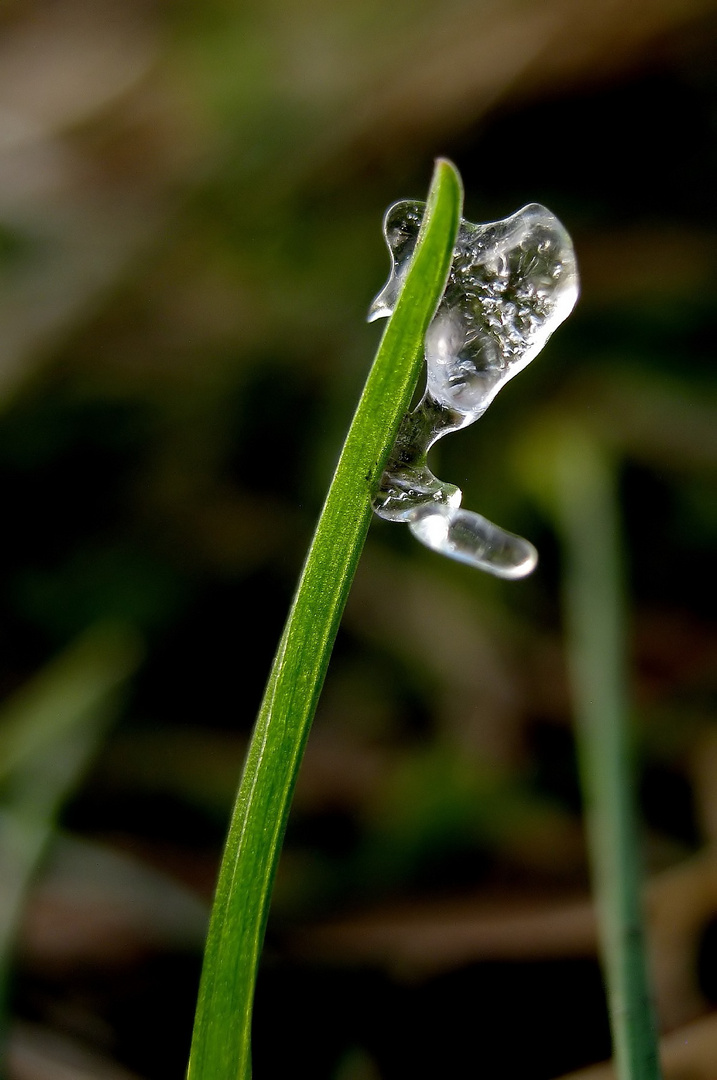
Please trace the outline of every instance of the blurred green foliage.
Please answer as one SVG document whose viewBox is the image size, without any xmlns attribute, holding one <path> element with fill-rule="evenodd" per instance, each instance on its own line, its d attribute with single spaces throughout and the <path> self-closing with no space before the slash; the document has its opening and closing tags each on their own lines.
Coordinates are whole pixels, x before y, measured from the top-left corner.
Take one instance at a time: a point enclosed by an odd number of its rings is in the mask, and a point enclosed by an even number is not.
<svg viewBox="0 0 717 1080">
<path fill-rule="evenodd" d="M 618 465 L 632 607 L 630 655 L 649 869 L 657 877 L 689 856 L 708 856 L 717 836 L 714 575 L 717 440 L 714 330 L 717 279 L 716 6 L 709 0 L 635 0 L 628 18 L 620 5 L 460 1 L 372 4 L 134 0 L 126 4 L 10 0 L 0 11 L 0 481 L 4 504 L 0 593 L 0 688 L 10 697 L 96 621 L 120 619 L 146 638 L 146 654 L 117 720 L 61 817 L 61 828 L 163 875 L 162 911 L 192 890 L 208 902 L 243 752 L 311 530 L 379 333 L 363 317 L 387 270 L 379 222 L 388 203 L 423 194 L 436 153 L 455 159 L 465 181 L 467 218 L 487 221 L 542 200 L 572 232 L 582 273 L 582 297 L 572 318 L 476 426 L 435 448 L 444 474 L 465 488 L 465 503 L 536 542 L 542 559 L 534 577 L 516 585 L 491 580 L 418 549 L 403 530 L 376 520 L 347 612 L 302 774 L 282 867 L 257 1013 L 256 1079 L 286 1069 L 286 1049 L 315 1076 L 423 1076 L 462 1071 L 475 1057 L 477 1015 L 493 1035 L 483 1067 L 545 1079 L 608 1053 L 600 986 L 589 941 L 535 932 L 519 956 L 472 938 L 448 959 L 426 960 L 412 984 L 388 945 L 371 952 L 372 926 L 386 912 L 408 933 L 418 912 L 441 931 L 444 902 L 474 904 L 478 929 L 519 903 L 536 911 L 587 890 L 559 609 L 560 559 L 553 523 L 526 480 L 524 454 L 529 433 L 567 419 L 608 445 Z M 198 976 L 200 935 L 155 937 L 88 874 L 62 877 L 63 841 L 29 898 L 15 966 L 11 1068 L 22 1079 L 31 1051 L 47 1062 L 92 1052 L 94 1076 L 170 1077 L 184 1069 Z M 693 922 L 689 972 L 675 973 L 658 948 L 658 999 L 664 1027 L 677 1028 L 716 1002 L 713 900 Z M 279 1040 L 261 1018 L 298 995 L 304 1010 Z M 697 887 L 676 899 L 668 923 L 687 925 Z M 335 929 L 332 947 L 309 944 L 324 925 Z M 362 948 L 347 945 L 351 919 L 363 926 Z"/>
</svg>

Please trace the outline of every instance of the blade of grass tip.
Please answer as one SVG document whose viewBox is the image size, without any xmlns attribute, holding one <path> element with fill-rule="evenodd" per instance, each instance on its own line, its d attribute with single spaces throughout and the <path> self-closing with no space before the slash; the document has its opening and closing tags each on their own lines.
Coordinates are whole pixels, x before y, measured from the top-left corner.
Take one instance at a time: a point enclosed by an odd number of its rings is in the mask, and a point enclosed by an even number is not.
<svg viewBox="0 0 717 1080">
<path fill-rule="evenodd" d="M 660 1072 L 657 1038 L 648 974 L 641 892 L 641 867 L 628 714 L 623 567 L 615 470 L 597 444 L 581 432 L 566 433 L 554 455 L 555 507 L 565 555 L 564 600 L 570 674 L 576 716 L 578 753 L 599 922 L 616 1069 L 619 1080 L 659 1080 Z"/>
<path fill-rule="evenodd" d="M 137 667 L 140 651 L 136 638 L 129 630 L 104 625 L 92 628 L 0 707 L 0 1057 L 4 1061 L 6 1047 L 8 982 L 10 959 L 23 906 L 33 876 L 50 840 L 60 807 L 76 785 L 111 720 L 120 689 Z"/>
<path fill-rule="evenodd" d="M 372 485 L 382 470 L 422 368 L 424 336 L 447 282 L 462 206 L 460 175 L 447 160 L 437 161 L 420 236 L 398 303 L 387 325 L 351 425 L 315 531 L 272 668 L 246 760 L 219 875 L 206 946 L 188 1072 L 189 1080 L 247 1080 L 250 1075 L 250 1038 L 254 988 L 273 881 L 298 769 L 339 623 L 370 521 Z"/>
</svg>

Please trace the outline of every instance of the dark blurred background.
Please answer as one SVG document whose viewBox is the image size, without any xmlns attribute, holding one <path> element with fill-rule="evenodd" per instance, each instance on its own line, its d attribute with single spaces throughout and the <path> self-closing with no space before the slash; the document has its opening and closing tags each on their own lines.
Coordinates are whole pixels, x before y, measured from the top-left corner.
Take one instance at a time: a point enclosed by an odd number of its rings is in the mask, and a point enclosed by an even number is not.
<svg viewBox="0 0 717 1080">
<path fill-rule="evenodd" d="M 0 10 L 0 601 L 0 952 L 8 1076 L 15 1080 L 163 1080 L 184 1073 L 205 923 L 241 760 L 298 571 L 343 437 L 382 329 L 363 320 L 388 271 L 380 218 L 392 200 L 425 197 L 435 155 L 450 156 L 464 176 L 466 218 L 490 221 L 537 200 L 559 215 L 574 239 L 583 281 L 580 304 L 537 361 L 503 392 L 483 421 L 436 449 L 437 473 L 465 488 L 465 504 L 536 542 L 542 562 L 524 583 L 500 583 L 423 550 L 398 526 L 375 521 L 341 630 L 299 784 L 277 886 L 256 1004 L 255 1080 L 302 1070 L 317 1080 L 393 1080 L 479 1073 L 546 1080 L 610 1055 L 581 822 L 560 604 L 562 558 L 553 519 L 535 499 L 524 465 L 534 425 L 567 418 L 609 447 L 619 483 L 630 603 L 630 666 L 660 1023 L 698 1078 L 717 1076 L 717 781 L 715 576 L 717 427 L 717 3 L 713 0 L 440 0 L 334 3 L 323 0 L 5 0 Z"/>
</svg>

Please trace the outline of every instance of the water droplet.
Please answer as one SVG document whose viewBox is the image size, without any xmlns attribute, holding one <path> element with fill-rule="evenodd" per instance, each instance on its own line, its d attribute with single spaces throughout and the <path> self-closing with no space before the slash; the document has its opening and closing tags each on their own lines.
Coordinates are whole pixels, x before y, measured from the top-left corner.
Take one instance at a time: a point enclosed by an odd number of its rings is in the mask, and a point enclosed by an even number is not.
<svg viewBox="0 0 717 1080">
<path fill-rule="evenodd" d="M 418 509 L 409 521 L 409 527 L 412 534 L 429 548 L 457 560 L 508 579 L 515 579 L 525 576 L 534 569 L 538 558 L 536 549 L 527 541 L 498 527 L 477 513 L 452 506 Z"/>
<path fill-rule="evenodd" d="M 461 509 L 461 490 L 436 478 L 427 465 L 427 452 L 438 439 L 471 423 L 483 414 L 502 387 L 532 360 L 573 307 L 578 295 L 578 276 L 572 243 L 566 230 L 551 212 L 537 204 L 530 204 L 504 220 L 481 225 L 461 221 L 447 286 L 425 339 L 427 386 L 421 403 L 405 417 L 372 504 L 380 517 L 408 523 L 412 533 L 428 547 L 502 577 L 518 578 L 532 571 L 538 556 L 530 543 L 497 527 L 478 514 Z M 391 206 L 384 217 L 384 231 L 392 262 L 389 279 L 370 307 L 369 322 L 392 314 L 414 251 L 425 207 L 424 203 L 403 201 Z"/>
</svg>

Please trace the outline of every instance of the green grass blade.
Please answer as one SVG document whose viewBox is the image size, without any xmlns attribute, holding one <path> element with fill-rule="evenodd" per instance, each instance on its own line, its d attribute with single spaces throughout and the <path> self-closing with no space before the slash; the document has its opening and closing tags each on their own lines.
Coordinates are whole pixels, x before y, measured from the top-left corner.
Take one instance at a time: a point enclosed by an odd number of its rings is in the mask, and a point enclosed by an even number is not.
<svg viewBox="0 0 717 1080">
<path fill-rule="evenodd" d="M 641 889 L 641 867 L 628 715 L 623 569 L 615 472 L 594 442 L 578 437 L 565 446 L 558 468 L 558 510 L 566 557 L 565 604 L 571 674 L 576 711 L 578 749 L 596 891 L 616 1069 L 619 1080 L 658 1080 L 660 1073 L 657 1042 L 647 967 Z"/>
<path fill-rule="evenodd" d="M 424 335 L 445 287 L 461 213 L 462 191 L 459 175 L 449 161 L 437 161 L 419 241 L 396 308 L 387 325 L 343 449 L 309 551 L 273 665 L 247 757 L 220 870 L 205 953 L 188 1075 L 191 1080 L 246 1080 L 251 1075 L 250 1036 L 254 988 L 273 881 L 295 781 L 341 615 L 370 522 L 372 485 L 382 470 L 422 368 Z"/>
<path fill-rule="evenodd" d="M 621 1080 L 660 1080 L 657 1037 L 647 967 L 641 887 L 641 866 L 628 705 L 623 560 L 615 468 L 597 442 L 578 429 L 558 421 L 527 439 L 522 454 L 523 471 L 534 490 L 544 499 L 556 521 L 564 551 L 564 605 L 569 666 L 576 721 L 577 748 L 582 785 L 617 1077 Z"/>
<path fill-rule="evenodd" d="M 29 885 L 51 839 L 59 810 L 79 781 L 115 713 L 122 688 L 137 667 L 140 657 L 140 645 L 131 632 L 119 627 L 101 625 L 92 628 L 0 707 L 0 1060 L 4 1054 L 7 1025 L 8 974 L 17 930 Z"/>
</svg>

